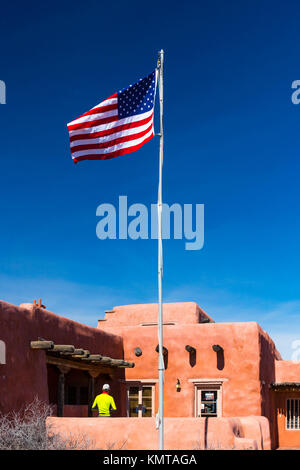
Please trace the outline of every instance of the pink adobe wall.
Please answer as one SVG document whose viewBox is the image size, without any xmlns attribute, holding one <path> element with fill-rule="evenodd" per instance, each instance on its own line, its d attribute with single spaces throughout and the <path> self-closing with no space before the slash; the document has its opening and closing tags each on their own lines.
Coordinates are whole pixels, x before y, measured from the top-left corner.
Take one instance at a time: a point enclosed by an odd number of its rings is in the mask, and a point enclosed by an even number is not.
<svg viewBox="0 0 300 470">
<path fill-rule="evenodd" d="M 286 400 L 289 398 L 299 399 L 299 391 L 285 390 L 287 391 L 277 391 L 273 393 L 273 404 L 277 417 L 278 443 L 279 447 L 286 448 L 300 448 L 300 429 L 286 429 Z M 274 382 L 278 383 L 287 382 L 300 382 L 300 362 L 288 361 L 275 361 L 275 365 L 276 377 Z"/>
<path fill-rule="evenodd" d="M 260 415 L 268 417 L 271 427 L 272 447 L 277 446 L 276 421 L 276 413 L 269 385 L 275 381 L 275 364 L 281 357 L 270 337 L 256 322 L 199 324 L 199 307 L 193 302 L 186 303 L 164 304 L 164 322 L 174 321 L 175 325 L 164 325 L 164 345 L 168 350 L 168 366 L 165 372 L 164 401 L 165 417 L 195 417 L 195 389 L 192 379 L 223 380 L 222 393 L 222 416 L 227 417 L 238 416 Z M 158 380 L 157 368 L 158 356 L 155 350 L 157 343 L 157 326 L 141 326 L 144 323 L 157 321 L 157 312 L 158 308 L 156 304 L 115 307 L 113 312 L 106 315 L 106 321 L 99 321 L 98 328 L 123 336 L 125 356 L 136 363 L 135 369 L 126 370 L 126 380 Z M 189 354 L 184 348 L 188 344 L 197 349 L 196 363 L 192 367 L 189 361 Z M 216 353 L 211 349 L 214 344 L 220 344 L 224 350 L 224 364 L 219 362 Z M 158 386 L 156 382 L 155 389 L 155 412 L 157 412 L 158 396 Z M 133 350 L 139 346 L 143 352 L 142 357 L 136 357 Z M 176 392 L 177 377 L 181 383 L 181 393 Z"/>
<path fill-rule="evenodd" d="M 190 379 L 223 379 L 223 409 L 221 414 L 225 417 L 236 416 L 261 415 L 261 410 L 260 355 L 259 328 L 257 324 L 253 322 L 247 323 L 222 323 L 171 325 L 164 327 L 164 345 L 168 350 L 168 366 L 165 372 L 165 416 L 172 417 L 194 417 L 194 386 Z M 156 326 L 149 326 L 109 327 L 103 323 L 101 327 L 106 331 L 111 331 L 123 337 L 124 345 L 124 353 L 127 359 L 136 363 L 135 368 L 126 370 L 126 380 L 143 379 L 158 379 L 158 373 L 157 369 L 158 357 L 155 348 L 158 342 Z M 212 349 L 213 344 L 220 344 L 224 349 L 224 364 L 222 369 L 217 361 L 217 355 Z M 188 344 L 197 349 L 196 364 L 192 367 L 189 361 L 189 354 L 184 348 Z M 136 357 L 134 353 L 135 347 L 140 347 L 143 353 L 141 357 Z M 178 377 L 181 383 L 181 392 L 176 394 L 176 385 Z M 158 400 L 156 386 L 156 410 Z"/>
<path fill-rule="evenodd" d="M 299 399 L 299 392 L 287 391 L 280 392 L 274 392 L 274 400 L 277 413 L 278 431 L 278 446 L 282 448 L 300 448 L 300 430 L 290 429 L 286 429 L 286 402 L 287 398 L 291 399 Z"/>
<path fill-rule="evenodd" d="M 31 402 L 36 395 L 42 400 L 48 402 L 47 370 L 44 351 L 30 349 L 30 340 L 36 340 L 40 337 L 51 340 L 59 344 L 70 344 L 87 349 L 92 353 L 98 353 L 115 358 L 123 358 L 123 352 L 122 339 L 114 334 L 102 331 L 96 328 L 89 327 L 71 320 L 54 314 L 44 309 L 18 307 L 0 300 L 0 339 L 6 343 L 6 364 L 0 364 L 0 410 L 5 413 L 22 407 L 24 403 Z M 113 385 L 113 392 L 116 396 L 117 405 L 120 411 L 122 410 L 123 402 L 118 379 L 123 377 L 124 371 L 117 369 L 116 378 Z"/>
<path fill-rule="evenodd" d="M 261 415 L 266 416 L 269 420 L 273 445 L 276 448 L 278 440 L 277 431 L 277 418 L 273 395 L 270 389 L 270 384 L 275 382 L 275 363 L 282 358 L 276 348 L 274 343 L 266 332 L 260 327 L 258 327 L 259 335 L 259 363 L 260 375 L 261 397 Z"/>
<path fill-rule="evenodd" d="M 283 361 L 276 361 L 275 363 L 276 377 L 276 381 L 277 383 L 284 382 L 300 382 L 300 360 L 299 362 L 291 361 L 285 361 L 281 360 Z"/>
<path fill-rule="evenodd" d="M 151 322 L 157 322 L 158 310 L 158 304 L 140 304 L 136 305 L 117 306 L 113 308 L 114 313 L 106 313 L 105 318 L 100 320 L 98 326 L 100 329 L 104 325 L 108 327 L 130 326 L 139 325 L 142 323 Z M 212 321 L 211 317 L 205 312 L 194 302 L 185 302 L 183 303 L 165 303 L 163 308 L 164 310 L 164 322 L 176 321 L 176 323 L 187 324 L 192 324 L 199 323 L 200 315 L 202 319 L 207 318 Z"/>
<path fill-rule="evenodd" d="M 165 432 L 165 439 L 164 446 L 165 450 L 176 450 L 217 449 L 262 449 L 267 450 L 271 449 L 268 423 L 267 418 L 252 416 L 245 418 L 217 418 L 213 419 L 197 418 L 165 418 L 164 422 Z M 47 423 L 49 430 L 57 432 L 66 437 L 70 436 L 85 435 L 92 441 L 96 449 L 109 449 L 113 446 L 114 450 L 154 450 L 158 448 L 158 432 L 155 427 L 155 418 L 93 418 L 48 418 Z"/>
<path fill-rule="evenodd" d="M 280 448 L 300 448 L 300 430 L 286 429 L 286 401 L 288 398 L 299 399 L 299 391 L 287 390 L 289 391 L 277 391 L 273 393 L 273 406 L 277 416 L 278 444 Z M 288 361 L 275 361 L 275 366 L 276 376 L 275 383 L 290 382 L 300 382 L 300 362 Z"/>
</svg>

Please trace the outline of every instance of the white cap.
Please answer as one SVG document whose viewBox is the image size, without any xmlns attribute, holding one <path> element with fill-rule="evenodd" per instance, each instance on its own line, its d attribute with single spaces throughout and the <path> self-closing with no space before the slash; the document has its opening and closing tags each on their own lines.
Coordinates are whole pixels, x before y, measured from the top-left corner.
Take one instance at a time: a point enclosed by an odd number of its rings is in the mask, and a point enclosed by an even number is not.
<svg viewBox="0 0 300 470">
<path fill-rule="evenodd" d="M 110 385 L 108 384 L 104 384 L 102 388 L 104 390 L 110 390 Z"/>
</svg>

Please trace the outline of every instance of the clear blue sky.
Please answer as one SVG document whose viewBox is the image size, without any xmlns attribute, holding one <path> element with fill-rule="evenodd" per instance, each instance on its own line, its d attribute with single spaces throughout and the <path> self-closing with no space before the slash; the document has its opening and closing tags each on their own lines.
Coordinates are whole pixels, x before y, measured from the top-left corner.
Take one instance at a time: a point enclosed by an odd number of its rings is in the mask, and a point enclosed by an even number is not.
<svg viewBox="0 0 300 470">
<path fill-rule="evenodd" d="M 300 339 L 299 245 L 300 233 L 299 206 L 299 151 L 300 107 L 291 103 L 291 82 L 300 78 L 299 1 L 192 1 L 182 2 L 90 1 L 10 2 L 1 6 L 0 27 L 1 49 L 0 77 L 7 85 L 7 105 L 0 105 L 0 147 L 1 163 L 0 298 L 16 304 L 41 297 L 50 310 L 92 325 L 105 310 L 119 304 L 157 302 L 157 243 L 153 240 L 100 241 L 96 236 L 96 207 L 103 202 L 117 204 L 119 195 L 127 195 L 129 204 L 139 202 L 148 205 L 156 202 L 158 173 L 158 138 L 153 139 L 136 153 L 107 161 L 72 163 L 66 124 L 113 93 L 153 71 L 159 48 L 165 49 L 165 135 L 164 200 L 168 203 L 205 203 L 205 245 L 201 251 L 185 251 L 183 241 L 164 242 L 164 300 L 169 301 L 195 301 L 217 321 L 257 321 L 270 333 L 285 358 L 290 360 L 292 340 Z"/>
</svg>

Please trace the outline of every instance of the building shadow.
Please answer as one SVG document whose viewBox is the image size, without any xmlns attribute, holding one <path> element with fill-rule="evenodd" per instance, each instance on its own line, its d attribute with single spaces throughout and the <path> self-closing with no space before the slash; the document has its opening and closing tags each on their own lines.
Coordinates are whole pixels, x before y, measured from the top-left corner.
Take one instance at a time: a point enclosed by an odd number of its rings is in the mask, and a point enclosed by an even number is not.
<svg viewBox="0 0 300 470">
<path fill-rule="evenodd" d="M 164 364 L 164 368 L 167 369 L 168 365 L 168 350 L 167 348 L 163 346 L 163 356 Z M 159 345 L 157 345 L 155 349 L 155 350 L 158 354 L 159 350 Z"/>
<path fill-rule="evenodd" d="M 196 350 L 189 352 L 189 362 L 191 367 L 194 367 L 196 364 Z"/>
<path fill-rule="evenodd" d="M 222 350 L 217 352 L 217 369 L 219 370 L 223 370 L 225 366 L 225 362 L 224 351 L 222 348 Z"/>
<path fill-rule="evenodd" d="M 207 440 L 208 430 L 208 417 L 205 417 L 204 434 L 204 449 L 207 450 L 208 446 Z"/>
<path fill-rule="evenodd" d="M 194 367 L 196 364 L 196 348 L 193 347 L 189 345 L 186 345 L 185 348 L 186 352 L 187 350 L 189 354 L 189 362 L 191 367 Z"/>
</svg>

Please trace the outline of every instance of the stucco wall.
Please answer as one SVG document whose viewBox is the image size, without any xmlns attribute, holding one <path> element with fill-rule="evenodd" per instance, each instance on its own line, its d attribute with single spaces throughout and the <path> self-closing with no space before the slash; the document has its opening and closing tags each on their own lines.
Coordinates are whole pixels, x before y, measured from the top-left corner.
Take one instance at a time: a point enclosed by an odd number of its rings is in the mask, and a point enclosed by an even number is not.
<svg viewBox="0 0 300 470">
<path fill-rule="evenodd" d="M 0 340 L 4 341 L 6 346 L 6 364 L 0 364 L 0 410 L 5 413 L 19 408 L 25 403 L 31 402 L 36 395 L 43 401 L 48 401 L 47 371 L 44 351 L 30 349 L 30 340 L 36 340 L 40 337 L 51 340 L 58 344 L 71 344 L 88 350 L 92 353 L 98 353 L 115 358 L 123 358 L 123 352 L 122 339 L 114 334 L 107 333 L 95 328 L 89 327 L 52 313 L 43 309 L 36 308 L 30 309 L 18 307 L 0 300 Z M 121 405 L 120 381 L 116 380 L 113 391 L 116 396 L 120 409 Z M 124 370 L 118 370 L 116 374 L 116 379 L 123 377 Z"/>
<path fill-rule="evenodd" d="M 283 382 L 300 382 L 300 361 L 294 362 L 296 361 L 286 361 L 283 360 L 275 362 L 276 380 L 274 380 L 278 383 Z"/>
<path fill-rule="evenodd" d="M 278 446 L 277 423 L 277 419 L 273 395 L 270 389 L 270 384 L 274 382 L 276 374 L 275 365 L 276 359 L 281 359 L 280 353 L 277 350 L 274 343 L 267 333 L 260 327 L 258 328 L 259 335 L 259 339 L 260 353 L 259 358 L 261 393 L 261 415 L 266 416 L 269 420 L 270 424 L 273 447 Z"/>
<path fill-rule="evenodd" d="M 274 398 L 275 408 L 277 413 L 278 431 L 278 446 L 282 448 L 300 448 L 300 430 L 290 429 L 286 429 L 286 415 L 287 411 L 286 406 L 286 402 L 287 398 L 292 399 L 300 399 L 299 392 L 280 392 L 278 391 L 274 393 Z"/>
<path fill-rule="evenodd" d="M 278 432 L 278 445 L 282 448 L 300 448 L 300 430 L 286 429 L 286 412 L 287 414 L 286 403 L 287 399 L 295 398 L 299 400 L 300 396 L 300 391 L 277 391 L 272 393 L 274 408 L 277 414 Z M 300 382 L 300 362 L 288 361 L 276 361 L 275 364 L 276 378 L 275 383 L 291 382 Z"/>
<path fill-rule="evenodd" d="M 102 328 L 102 325 L 109 327 L 130 326 L 137 326 L 143 323 L 157 322 L 158 310 L 158 304 L 138 304 L 136 305 L 127 305 L 114 307 L 111 312 L 106 314 L 104 319 L 99 320 L 99 327 Z M 164 322 L 174 322 L 184 324 L 190 324 L 199 323 L 199 320 L 208 319 L 212 321 L 211 317 L 205 312 L 194 302 L 183 302 L 181 303 L 164 303 L 163 309 L 164 311 Z"/>
<path fill-rule="evenodd" d="M 166 417 L 195 417 L 194 405 L 195 401 L 195 391 L 192 379 L 220 379 L 224 380 L 222 388 L 223 404 L 222 416 L 226 417 L 235 416 L 261 415 L 262 401 L 260 376 L 261 372 L 259 334 L 259 326 L 254 322 L 247 323 L 219 323 L 172 325 L 164 327 L 164 345 L 168 350 L 168 364 L 165 374 L 165 383 L 164 390 L 165 396 L 164 411 Z M 126 370 L 126 380 L 143 379 L 158 379 L 158 355 L 155 351 L 158 342 L 156 326 L 149 326 L 109 327 L 104 324 L 100 326 L 106 331 L 112 331 L 123 337 L 125 357 L 136 364 L 134 369 Z M 191 366 L 189 353 L 184 349 L 187 344 L 195 347 L 197 351 L 195 364 Z M 220 344 L 224 350 L 224 362 L 218 362 L 217 354 L 212 349 L 213 344 Z M 142 356 L 136 357 L 133 350 L 139 346 L 143 352 Z M 181 383 L 181 391 L 176 393 L 176 384 L 178 378 Z M 158 401 L 157 390 L 156 386 L 156 411 Z"/>
<path fill-rule="evenodd" d="M 262 449 L 266 450 L 270 449 L 270 439 L 268 422 L 265 417 L 252 417 L 243 418 L 216 418 L 212 419 L 196 418 L 165 418 L 164 423 L 165 435 L 164 450 L 228 449 Z M 48 425 L 52 432 L 57 432 L 66 437 L 71 435 L 76 436 L 86 436 L 94 443 L 94 448 L 103 450 L 112 448 L 116 450 L 120 449 L 127 450 L 154 450 L 158 448 L 158 432 L 155 427 L 155 418 L 48 418 Z"/>
</svg>

